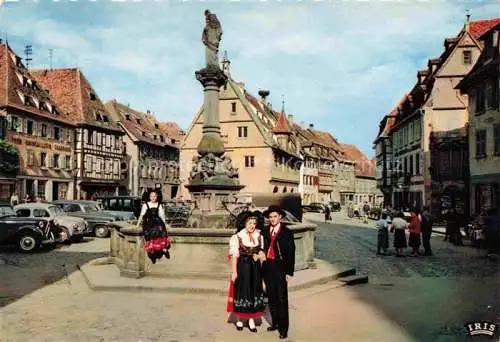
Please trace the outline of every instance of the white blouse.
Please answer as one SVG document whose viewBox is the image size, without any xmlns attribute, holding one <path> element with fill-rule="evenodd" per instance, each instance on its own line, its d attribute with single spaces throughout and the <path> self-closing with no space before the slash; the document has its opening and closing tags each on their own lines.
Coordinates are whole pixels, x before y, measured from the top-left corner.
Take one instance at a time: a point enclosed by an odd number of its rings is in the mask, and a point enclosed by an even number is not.
<svg viewBox="0 0 500 342">
<path fill-rule="evenodd" d="M 148 202 L 146 206 L 146 204 L 143 204 L 140 215 L 141 219 L 146 213 L 149 205 L 149 208 L 155 208 L 159 207 L 158 210 L 158 214 L 161 219 L 165 222 L 166 221 L 164 209 L 162 205 L 160 205 L 157 201 L 156 203 Z"/>
<path fill-rule="evenodd" d="M 229 255 L 235 257 L 239 257 L 239 241 L 238 237 L 240 238 L 243 245 L 249 247 L 253 247 L 260 246 L 263 250 L 264 244 L 263 237 L 260 232 L 257 228 L 251 235 L 252 239 L 250 239 L 249 234 L 246 229 L 242 229 L 241 231 L 234 235 L 230 238 L 229 247 Z"/>
</svg>

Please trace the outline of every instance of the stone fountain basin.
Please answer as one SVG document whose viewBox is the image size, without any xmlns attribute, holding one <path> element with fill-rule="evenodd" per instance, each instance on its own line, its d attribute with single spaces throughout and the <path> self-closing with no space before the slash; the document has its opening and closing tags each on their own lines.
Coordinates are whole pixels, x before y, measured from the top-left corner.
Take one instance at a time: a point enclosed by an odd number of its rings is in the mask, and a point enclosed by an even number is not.
<svg viewBox="0 0 500 342">
<path fill-rule="evenodd" d="M 142 235 L 142 230 L 127 222 L 116 222 L 113 226 L 110 241 L 110 256 L 107 260 L 108 263 L 113 263 L 119 268 L 121 277 L 141 278 L 145 276 L 152 277 L 194 278 L 211 279 L 227 279 L 229 275 L 228 254 L 230 237 L 234 234 L 235 230 L 202 228 L 170 228 L 169 233 L 173 241 L 170 251 L 171 255 L 171 260 L 163 258 L 155 264 L 150 261 L 144 250 L 144 239 Z M 314 258 L 314 237 L 316 225 L 308 223 L 288 223 L 288 227 L 293 231 L 296 247 L 296 263 L 295 270 L 299 271 L 315 267 Z"/>
</svg>

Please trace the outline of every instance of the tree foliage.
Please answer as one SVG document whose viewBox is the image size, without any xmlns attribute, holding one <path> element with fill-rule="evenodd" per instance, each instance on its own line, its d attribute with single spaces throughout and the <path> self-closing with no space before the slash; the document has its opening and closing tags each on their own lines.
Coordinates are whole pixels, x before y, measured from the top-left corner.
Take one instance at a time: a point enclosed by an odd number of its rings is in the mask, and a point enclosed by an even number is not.
<svg viewBox="0 0 500 342">
<path fill-rule="evenodd" d="M 20 167 L 20 159 L 19 150 L 14 146 L 8 143 L 4 140 L 0 140 L 0 174 L 6 176 L 10 177 L 14 177 L 18 174 Z"/>
</svg>

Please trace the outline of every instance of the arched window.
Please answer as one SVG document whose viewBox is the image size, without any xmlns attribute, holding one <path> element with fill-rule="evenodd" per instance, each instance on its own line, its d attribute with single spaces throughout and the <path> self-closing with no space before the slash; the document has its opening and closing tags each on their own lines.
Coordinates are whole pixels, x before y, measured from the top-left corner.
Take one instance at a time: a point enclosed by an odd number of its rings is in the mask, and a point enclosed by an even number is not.
<svg viewBox="0 0 500 342">
<path fill-rule="evenodd" d="M 278 192 L 278 188 L 276 185 L 273 190 L 273 193 L 277 193 Z"/>
</svg>

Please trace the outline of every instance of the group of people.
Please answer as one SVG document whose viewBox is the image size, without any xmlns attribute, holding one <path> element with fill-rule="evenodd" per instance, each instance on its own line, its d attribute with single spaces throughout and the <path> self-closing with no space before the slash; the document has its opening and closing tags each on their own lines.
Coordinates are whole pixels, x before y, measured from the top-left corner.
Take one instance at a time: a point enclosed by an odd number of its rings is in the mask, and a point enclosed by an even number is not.
<svg viewBox="0 0 500 342">
<path fill-rule="evenodd" d="M 257 327 L 262 321 L 267 300 L 272 323 L 266 330 L 271 331 L 278 331 L 280 339 L 286 339 L 288 335 L 289 323 L 288 300 L 288 283 L 294 274 L 295 262 L 295 247 L 293 234 L 281 220 L 285 216 L 285 212 L 278 206 L 271 206 L 263 214 L 256 212 L 245 212 L 239 215 L 237 221 L 236 233 L 230 238 L 228 259 L 231 265 L 231 278 L 229 284 L 227 310 L 230 314 L 228 322 L 233 323 L 238 331 L 242 331 L 246 324 L 250 331 L 257 332 Z M 148 256 L 154 264 L 164 256 L 169 259 L 170 255 L 171 240 L 168 234 L 164 210 L 161 201 L 161 193 L 155 190 L 151 190 L 148 196 L 149 200 L 143 206 L 137 224 L 138 228 L 142 227 L 145 240 L 145 248 Z M 264 217 L 268 217 L 269 225 L 264 228 Z"/>
<path fill-rule="evenodd" d="M 432 230 L 433 220 L 428 207 L 424 207 L 422 214 L 416 209 L 410 211 L 410 216 L 408 221 L 403 211 L 399 211 L 392 220 L 387 213 L 382 213 L 379 219 L 375 222 L 378 233 L 377 246 L 377 255 L 387 255 L 389 246 L 389 233 L 394 232 L 394 247 L 396 251 L 396 257 L 405 257 L 404 251 L 409 245 L 412 249 L 411 257 L 420 255 L 431 256 L 432 252 L 430 241 Z M 406 234 L 407 228 L 409 231 L 409 236 L 408 241 Z M 422 254 L 420 248 L 423 243 L 424 251 Z"/>
</svg>

